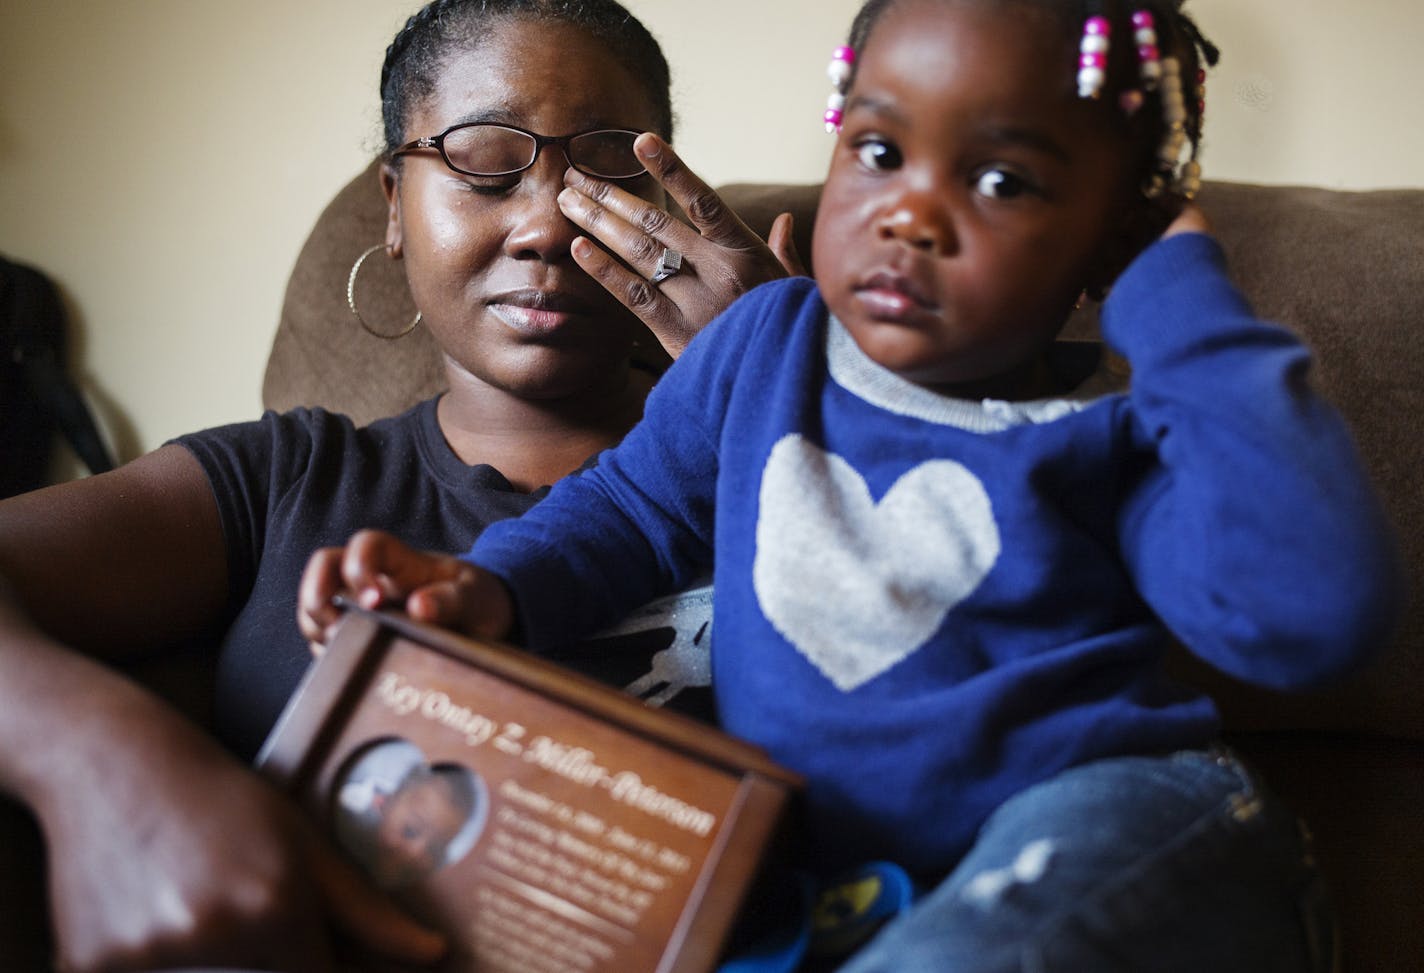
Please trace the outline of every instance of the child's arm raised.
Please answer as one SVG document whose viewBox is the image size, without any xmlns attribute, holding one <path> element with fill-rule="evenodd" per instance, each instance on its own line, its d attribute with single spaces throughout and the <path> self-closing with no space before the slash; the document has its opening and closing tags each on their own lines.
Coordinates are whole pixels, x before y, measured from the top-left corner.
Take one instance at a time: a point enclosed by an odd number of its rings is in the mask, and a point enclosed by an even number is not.
<svg viewBox="0 0 1424 973">
<path fill-rule="evenodd" d="M 1199 212 L 1190 206 L 1120 279 L 1103 311 L 1104 335 L 1133 363 L 1132 430 L 1149 461 L 1121 512 L 1124 556 L 1143 595 L 1180 639 L 1195 653 L 1234 676 L 1275 688 L 1299 688 L 1331 680 L 1357 666 L 1384 643 L 1398 610 L 1401 584 L 1389 529 L 1341 416 L 1309 387 L 1310 353 L 1289 330 L 1257 320 L 1224 273 L 1224 257 Z"/>
</svg>

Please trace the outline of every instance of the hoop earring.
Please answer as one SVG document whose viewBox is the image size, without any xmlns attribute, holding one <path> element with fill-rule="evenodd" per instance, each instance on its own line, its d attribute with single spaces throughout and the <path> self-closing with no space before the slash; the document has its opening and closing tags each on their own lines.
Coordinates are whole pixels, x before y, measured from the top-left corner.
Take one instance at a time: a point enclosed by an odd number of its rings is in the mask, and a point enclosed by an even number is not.
<svg viewBox="0 0 1424 973">
<path fill-rule="evenodd" d="M 384 340 L 396 340 L 410 333 L 421 321 L 422 315 L 419 310 L 412 321 L 403 329 L 394 333 L 383 333 L 372 328 L 363 318 L 357 307 L 354 294 L 355 284 L 360 269 L 367 258 L 378 251 L 389 249 L 383 244 L 378 244 L 369 248 L 359 255 L 352 266 L 348 280 L 346 292 L 348 307 L 363 329 L 374 337 Z"/>
</svg>

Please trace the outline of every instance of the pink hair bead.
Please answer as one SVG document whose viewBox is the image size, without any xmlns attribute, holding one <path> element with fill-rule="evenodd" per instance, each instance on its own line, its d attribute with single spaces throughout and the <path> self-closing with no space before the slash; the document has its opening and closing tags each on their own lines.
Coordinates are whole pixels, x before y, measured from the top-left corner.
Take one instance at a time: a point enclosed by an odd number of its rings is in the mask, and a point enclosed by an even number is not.
<svg viewBox="0 0 1424 973">
<path fill-rule="evenodd" d="M 1162 75 L 1162 69 L 1154 18 L 1150 11 L 1140 9 L 1133 12 L 1131 19 L 1135 29 L 1134 40 L 1137 45 L 1137 51 L 1139 66 L 1139 76 L 1144 90 L 1150 91 L 1155 89 Z"/>
<path fill-rule="evenodd" d="M 1106 80 L 1107 57 L 1109 46 L 1108 39 L 1111 29 L 1109 22 L 1105 16 L 1095 15 L 1086 20 L 1080 42 L 1080 55 L 1077 82 L 1079 97 L 1097 99 Z"/>
<path fill-rule="evenodd" d="M 855 60 L 855 51 L 848 46 L 843 45 L 833 49 L 832 58 L 827 69 L 827 73 L 834 86 L 841 87 L 848 83 Z"/>
<path fill-rule="evenodd" d="M 845 103 L 844 93 L 849 83 L 856 55 L 853 48 L 842 44 L 834 49 L 827 70 L 828 75 L 835 89 L 828 101 L 828 107 L 822 116 L 827 132 L 833 134 L 840 130 L 843 118 L 843 110 Z"/>
</svg>

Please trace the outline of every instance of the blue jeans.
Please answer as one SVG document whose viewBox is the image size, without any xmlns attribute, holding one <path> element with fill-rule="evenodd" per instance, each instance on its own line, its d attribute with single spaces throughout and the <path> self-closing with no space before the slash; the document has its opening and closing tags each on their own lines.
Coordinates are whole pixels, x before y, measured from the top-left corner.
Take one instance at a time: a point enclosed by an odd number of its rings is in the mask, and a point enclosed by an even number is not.
<svg viewBox="0 0 1424 973">
<path fill-rule="evenodd" d="M 1333 967 L 1333 923 L 1322 885 L 1295 818 L 1265 793 L 1242 764 L 1225 751 L 1191 751 L 1160 757 L 1116 757 L 1075 768 L 1007 800 L 986 822 L 970 852 L 939 886 L 891 922 L 840 968 L 841 973 L 961 973 L 1099 973 L 1103 971 L 1211 973 L 1326 973 Z"/>
</svg>

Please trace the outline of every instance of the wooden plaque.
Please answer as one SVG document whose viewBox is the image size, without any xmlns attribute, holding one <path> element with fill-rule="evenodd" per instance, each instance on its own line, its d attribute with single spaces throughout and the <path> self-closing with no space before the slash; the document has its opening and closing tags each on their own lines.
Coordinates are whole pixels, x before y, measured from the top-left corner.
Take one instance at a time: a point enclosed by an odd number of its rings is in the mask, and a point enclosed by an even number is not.
<svg viewBox="0 0 1424 973">
<path fill-rule="evenodd" d="M 799 779 L 770 762 L 760 750 L 681 715 L 654 710 L 618 691 L 517 650 L 473 641 L 396 615 L 349 609 L 325 654 L 311 667 L 258 757 L 259 769 L 291 792 L 344 849 L 419 917 L 448 933 L 452 946 L 445 973 L 698 972 L 714 970 L 732 924 Z"/>
</svg>

